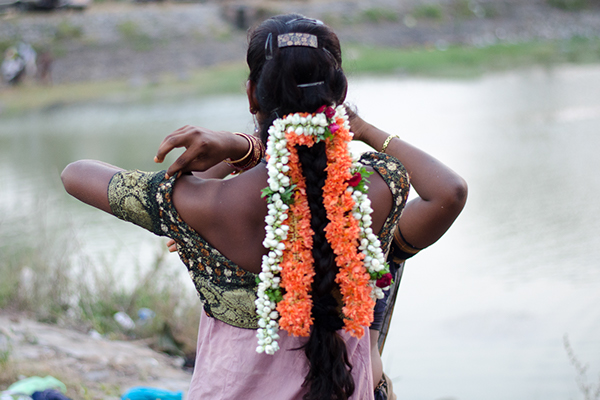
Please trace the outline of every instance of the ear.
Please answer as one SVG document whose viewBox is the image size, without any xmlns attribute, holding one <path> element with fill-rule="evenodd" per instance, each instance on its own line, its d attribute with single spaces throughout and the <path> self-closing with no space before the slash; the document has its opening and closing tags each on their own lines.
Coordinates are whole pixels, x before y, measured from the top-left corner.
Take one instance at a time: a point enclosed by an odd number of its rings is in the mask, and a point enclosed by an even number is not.
<svg viewBox="0 0 600 400">
<path fill-rule="evenodd" d="M 260 111 L 260 107 L 256 96 L 256 84 L 250 80 L 248 80 L 246 84 L 246 91 L 248 98 L 249 103 L 250 111 L 252 114 L 256 114 Z"/>
</svg>

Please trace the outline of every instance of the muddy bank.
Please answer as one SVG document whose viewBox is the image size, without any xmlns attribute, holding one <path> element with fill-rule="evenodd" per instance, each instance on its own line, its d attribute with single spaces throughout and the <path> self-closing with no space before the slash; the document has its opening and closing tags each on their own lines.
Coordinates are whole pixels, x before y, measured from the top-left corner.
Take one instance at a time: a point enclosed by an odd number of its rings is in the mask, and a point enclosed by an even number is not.
<svg viewBox="0 0 600 400">
<path fill-rule="evenodd" d="M 442 0 L 428 2 L 379 0 L 368 3 L 348 0 L 331 1 L 274 2 L 233 2 L 213 1 L 197 4 L 98 3 L 83 12 L 61 10 L 50 13 L 10 13 L 0 17 L 0 42 L 7 43 L 22 40 L 35 44 L 38 48 L 51 48 L 53 53 L 52 76 L 54 83 L 116 79 L 129 79 L 132 83 L 151 82 L 165 72 L 184 79 L 190 71 L 203 67 L 229 62 L 243 62 L 246 45 L 246 28 L 267 16 L 289 12 L 298 12 L 321 19 L 333 26 L 343 43 L 400 47 L 427 46 L 442 48 L 457 43 L 480 46 L 498 43 L 516 43 L 526 41 L 600 36 L 600 8 L 591 6 L 583 10 L 565 11 L 548 5 L 544 0 L 516 1 L 512 0 L 480 1 Z"/>
</svg>

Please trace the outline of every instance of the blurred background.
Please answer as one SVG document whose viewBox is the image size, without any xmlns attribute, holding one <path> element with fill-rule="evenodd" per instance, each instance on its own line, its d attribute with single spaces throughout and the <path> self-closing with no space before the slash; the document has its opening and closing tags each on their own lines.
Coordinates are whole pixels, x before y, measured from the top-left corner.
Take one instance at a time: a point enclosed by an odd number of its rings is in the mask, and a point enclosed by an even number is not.
<svg viewBox="0 0 600 400">
<path fill-rule="evenodd" d="M 127 169 L 158 170 L 152 159 L 162 138 L 184 124 L 247 132 L 254 130 L 244 91 L 247 69 L 244 63 L 247 29 L 269 16 L 294 11 L 325 21 L 338 33 L 343 46 L 345 70 L 351 83 L 348 98 L 368 121 L 412 143 L 443 161 L 467 180 L 470 190 L 466 208 L 448 233 L 439 242 L 407 262 L 383 359 L 399 398 L 422 400 L 529 400 L 600 399 L 600 214 L 597 209 L 600 192 L 600 2 L 596 0 L 527 0 L 223 1 L 0 0 L 0 49 L 2 80 L 0 87 L 0 314 L 40 321 L 110 339 L 142 339 L 152 347 L 192 364 L 200 305 L 178 256 L 166 253 L 163 240 L 70 199 L 60 184 L 60 172 L 68 163 L 81 158 L 96 158 Z M 0 328 L 0 391 L 24 373 L 18 341 Z M 86 387 L 88 398 L 107 398 L 107 388 L 71 371 L 79 388 Z M 81 391 L 73 389 L 72 398 L 84 398 Z"/>
</svg>

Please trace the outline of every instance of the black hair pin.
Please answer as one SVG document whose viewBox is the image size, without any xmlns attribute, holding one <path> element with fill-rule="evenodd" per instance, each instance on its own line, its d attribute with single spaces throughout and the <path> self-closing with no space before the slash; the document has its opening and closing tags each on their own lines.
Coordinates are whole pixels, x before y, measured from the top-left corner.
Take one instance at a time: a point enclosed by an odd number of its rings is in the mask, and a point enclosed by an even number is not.
<svg viewBox="0 0 600 400">
<path fill-rule="evenodd" d="M 269 33 L 265 42 L 265 59 L 267 60 L 271 60 L 273 57 L 272 35 L 272 33 Z"/>
</svg>

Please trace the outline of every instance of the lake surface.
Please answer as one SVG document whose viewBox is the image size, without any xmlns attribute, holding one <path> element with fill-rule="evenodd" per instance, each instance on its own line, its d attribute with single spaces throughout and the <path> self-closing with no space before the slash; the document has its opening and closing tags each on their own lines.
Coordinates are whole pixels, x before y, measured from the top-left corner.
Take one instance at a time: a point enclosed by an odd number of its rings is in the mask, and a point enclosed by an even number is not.
<svg viewBox="0 0 600 400">
<path fill-rule="evenodd" d="M 599 385 L 600 364 L 600 173 L 600 66 L 580 66 L 546 70 L 536 69 L 491 75 L 472 80 L 444 80 L 396 78 L 353 78 L 349 96 L 365 119 L 431 153 L 462 175 L 470 185 L 467 207 L 448 233 L 437 243 L 407 263 L 384 357 L 385 370 L 392 378 L 399 398 L 418 400 L 545 400 L 584 399 L 577 385 L 578 374 L 569 361 L 563 341 L 565 334 L 581 363 L 588 364 L 587 383 Z M 0 116 L 0 239 L 18 242 L 32 241 L 43 232 L 47 236 L 57 225 L 69 232 L 69 240 L 77 244 L 71 256 L 78 262 L 113 265 L 119 270 L 141 267 L 152 260 L 165 242 L 132 226 L 76 202 L 64 193 L 58 175 L 68 162 L 83 158 L 96 158 L 125 168 L 158 169 L 151 160 L 162 137 L 184 124 L 205 125 L 215 129 L 251 131 L 253 127 L 243 95 L 189 100 L 166 104 L 97 104 L 66 107 L 12 118 Z M 187 275 L 176 256 L 171 256 L 172 267 Z"/>
</svg>

